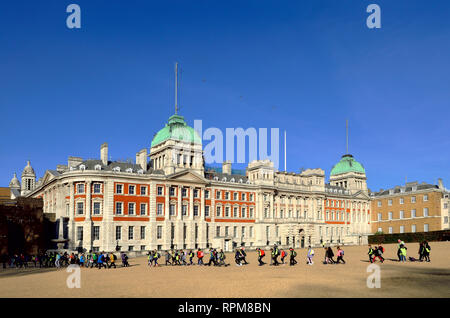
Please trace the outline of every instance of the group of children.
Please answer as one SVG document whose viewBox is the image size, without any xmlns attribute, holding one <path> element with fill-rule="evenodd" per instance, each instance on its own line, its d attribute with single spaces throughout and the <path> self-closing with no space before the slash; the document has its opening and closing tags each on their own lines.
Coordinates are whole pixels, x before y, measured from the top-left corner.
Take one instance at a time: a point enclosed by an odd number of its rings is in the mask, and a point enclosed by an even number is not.
<svg viewBox="0 0 450 318">
<path fill-rule="evenodd" d="M 424 242 L 419 243 L 419 249 L 418 253 L 419 255 L 419 259 L 415 259 L 414 257 L 409 257 L 409 261 L 413 262 L 416 261 L 420 261 L 420 262 L 424 261 L 430 262 L 430 255 L 431 247 L 427 241 L 422 241 Z M 369 259 L 371 263 L 375 262 L 376 258 L 378 257 L 382 264 L 385 260 L 383 257 L 384 249 L 381 245 L 373 247 L 369 244 L 368 256 L 369 254 Z M 397 246 L 397 256 L 399 262 L 407 262 L 407 248 L 404 242 L 399 239 Z"/>
<path fill-rule="evenodd" d="M 116 268 L 116 264 L 117 256 L 113 253 L 99 252 L 79 253 L 66 253 L 49 252 L 36 255 L 30 255 L 20 254 L 2 258 L 4 269 L 8 263 L 9 267 L 28 267 L 29 261 L 36 267 L 54 267 L 58 268 L 72 264 L 76 264 L 81 267 L 92 268 Z M 209 250 L 209 260 L 207 263 L 203 261 L 205 254 L 202 249 L 185 251 L 183 250 L 177 250 L 165 251 L 165 265 L 179 266 L 184 265 L 195 265 L 193 257 L 197 256 L 197 265 L 230 266 L 225 262 L 226 256 L 222 249 L 218 250 L 211 248 Z M 289 255 L 289 265 L 293 266 L 297 263 L 296 259 L 297 253 L 292 247 L 287 251 L 275 245 L 270 250 L 270 266 L 276 266 L 286 264 L 285 259 Z M 336 252 L 337 259 L 333 260 L 335 255 L 332 248 L 323 246 L 324 250 L 324 259 L 323 264 L 333 264 L 346 263 L 344 259 L 344 251 L 339 245 Z M 425 261 L 430 262 L 430 255 L 431 247 L 427 241 L 424 241 L 419 244 L 419 260 L 409 256 L 409 261 Z M 383 246 L 379 245 L 373 247 L 370 244 L 368 252 L 370 262 L 374 263 L 377 257 L 382 264 L 385 260 L 383 256 L 385 250 Z M 244 247 L 236 249 L 234 253 L 236 266 L 241 266 L 249 264 L 246 259 L 247 255 Z M 407 262 L 407 247 L 403 241 L 398 240 L 397 253 L 399 262 Z M 148 263 L 149 266 L 159 266 L 158 261 L 161 256 L 160 251 L 154 250 L 147 253 Z M 267 264 L 263 261 L 266 253 L 262 248 L 256 248 L 259 266 Z M 308 245 L 306 265 L 313 265 L 314 250 Z M 128 257 L 125 253 L 121 252 L 122 267 L 129 267 Z M 278 257 L 281 258 L 279 262 Z"/>
<path fill-rule="evenodd" d="M 54 267 L 57 268 L 66 267 L 73 264 L 88 268 L 99 268 L 97 269 L 116 267 L 117 256 L 113 253 L 106 253 L 104 252 L 100 253 L 96 252 L 82 253 L 69 253 L 48 252 L 44 253 L 40 253 L 36 255 L 17 254 L 12 256 L 7 259 L 2 260 L 4 269 L 8 263 L 10 268 L 16 267 L 17 268 L 25 268 L 29 267 L 29 263 L 31 262 L 35 268 L 50 268 Z M 128 267 L 128 257 L 125 253 L 121 253 L 122 265 L 124 267 Z"/>
</svg>

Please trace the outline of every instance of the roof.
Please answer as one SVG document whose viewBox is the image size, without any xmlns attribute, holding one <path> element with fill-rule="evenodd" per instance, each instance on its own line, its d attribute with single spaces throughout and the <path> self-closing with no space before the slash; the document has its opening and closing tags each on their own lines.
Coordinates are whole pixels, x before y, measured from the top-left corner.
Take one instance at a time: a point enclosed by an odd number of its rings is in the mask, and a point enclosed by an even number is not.
<svg viewBox="0 0 450 318">
<path fill-rule="evenodd" d="M 136 173 L 143 168 L 139 165 L 134 163 L 114 161 L 108 161 L 108 165 L 104 165 L 101 160 L 91 159 L 87 159 L 89 160 L 85 160 L 78 165 L 74 167 L 78 170 L 83 164 L 86 170 L 95 170 L 96 165 L 99 165 L 103 171 L 113 171 L 114 168 L 119 167 L 121 172 L 126 172 L 127 169 L 131 168 L 132 172 Z M 142 172 L 145 174 L 164 174 L 162 170 L 155 170 L 152 168 L 148 168 L 148 170 Z M 48 172 L 56 175 L 56 172 L 59 176 L 59 172 L 55 171 L 56 170 L 52 170 Z"/>
<path fill-rule="evenodd" d="M 350 194 L 349 190 L 343 187 L 338 186 L 327 183 L 326 185 L 325 183 L 325 192 L 328 192 L 333 194 L 346 195 L 350 195 Z"/>
<path fill-rule="evenodd" d="M 332 176 L 346 173 L 350 172 L 354 172 L 361 173 L 365 174 L 365 170 L 361 163 L 357 162 L 350 153 L 342 156 L 341 160 L 335 165 L 333 167 L 330 174 Z"/>
<path fill-rule="evenodd" d="M 215 179 L 217 176 L 217 181 L 223 181 L 225 177 L 225 182 L 230 182 L 234 177 L 234 182 L 239 183 L 239 179 L 240 181 L 242 178 L 242 183 L 246 183 L 248 180 L 247 176 L 238 174 L 225 174 L 220 172 L 214 171 L 205 171 L 205 178 L 211 180 Z"/>
<path fill-rule="evenodd" d="M 191 127 L 187 125 L 185 121 L 183 116 L 178 115 L 174 115 L 169 118 L 168 124 L 156 133 L 151 143 L 151 147 L 156 146 L 170 139 L 177 140 L 185 141 L 190 143 L 194 143 L 201 144 L 201 139 L 197 132 Z"/>
<path fill-rule="evenodd" d="M 384 190 L 378 192 L 374 192 L 374 196 L 382 196 L 391 194 L 390 191 L 393 190 L 392 196 L 393 195 L 401 193 L 414 192 L 422 190 L 433 189 L 439 189 L 438 185 L 428 184 L 424 182 L 420 184 L 416 183 L 407 183 L 407 185 L 402 187 L 398 186 L 395 187 L 390 189 Z M 413 191 L 413 187 L 415 188 Z"/>
<path fill-rule="evenodd" d="M 9 187 L 0 187 L 0 201 L 7 201 L 11 200 L 11 191 Z"/>
</svg>

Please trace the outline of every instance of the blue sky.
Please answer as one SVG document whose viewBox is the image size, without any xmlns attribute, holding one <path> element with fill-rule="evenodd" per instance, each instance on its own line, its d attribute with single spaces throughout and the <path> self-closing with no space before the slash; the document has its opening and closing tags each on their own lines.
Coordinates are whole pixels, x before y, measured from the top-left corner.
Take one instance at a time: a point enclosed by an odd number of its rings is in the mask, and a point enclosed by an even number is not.
<svg viewBox="0 0 450 318">
<path fill-rule="evenodd" d="M 450 116 L 450 23 L 450 3 L 442 1 L 320 0 L 296 1 L 60 1 L 37 1 L 4 1 L 0 9 L 0 120 L 3 136 L 0 141 L 0 185 L 7 186 L 14 172 L 20 174 L 29 159 L 39 178 L 48 169 L 67 163 L 67 156 L 98 158 L 101 143 L 108 142 L 110 155 L 115 159 L 134 158 L 137 151 L 150 145 L 153 136 L 173 113 L 173 67 L 176 60 L 181 64 L 180 112 L 192 126 L 194 119 L 203 119 L 203 128 L 276 127 L 288 134 L 287 170 L 297 172 L 302 168 L 323 168 L 327 174 L 345 151 L 345 119 L 350 121 L 350 152 L 365 166 L 370 189 L 376 190 L 415 180 L 436 183 L 439 177 L 450 187 L 450 143 L 448 123 Z M 66 28 L 66 6 L 76 2 L 82 9 L 82 28 L 77 30 Z M 381 8 L 382 29 L 371 30 L 366 27 L 366 6 L 376 2 Z M 280 148 L 280 163 L 284 159 Z"/>
</svg>

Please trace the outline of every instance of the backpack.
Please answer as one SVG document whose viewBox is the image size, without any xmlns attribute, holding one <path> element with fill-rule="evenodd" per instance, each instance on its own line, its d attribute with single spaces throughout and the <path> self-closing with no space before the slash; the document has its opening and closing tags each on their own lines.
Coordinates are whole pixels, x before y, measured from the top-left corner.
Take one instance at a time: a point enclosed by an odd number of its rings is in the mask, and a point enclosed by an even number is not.
<svg viewBox="0 0 450 318">
<path fill-rule="evenodd" d="M 117 257 L 114 253 L 113 255 L 113 259 L 116 260 L 117 260 Z"/>
<path fill-rule="evenodd" d="M 201 259 L 204 255 L 203 250 L 202 252 L 201 250 L 199 254 L 199 255 Z"/>
<path fill-rule="evenodd" d="M 295 251 L 294 250 L 292 254 L 295 258 L 297 256 L 297 252 Z"/>
<path fill-rule="evenodd" d="M 344 250 L 341 250 L 341 256 L 344 256 Z"/>
<path fill-rule="evenodd" d="M 285 257 L 285 252 L 284 249 L 281 253 L 281 257 Z"/>
<path fill-rule="evenodd" d="M 265 251 L 264 250 L 260 250 L 261 256 L 265 256 Z"/>
</svg>

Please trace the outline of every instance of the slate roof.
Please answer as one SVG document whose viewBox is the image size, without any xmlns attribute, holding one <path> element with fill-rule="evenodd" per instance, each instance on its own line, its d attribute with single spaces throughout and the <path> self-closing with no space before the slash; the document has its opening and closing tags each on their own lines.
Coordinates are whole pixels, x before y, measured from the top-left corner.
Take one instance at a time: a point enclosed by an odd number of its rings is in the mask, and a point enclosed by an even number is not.
<svg viewBox="0 0 450 318">
<path fill-rule="evenodd" d="M 438 185 L 428 184 L 424 182 L 420 184 L 417 182 L 410 182 L 412 183 L 407 183 L 406 186 L 401 186 L 403 187 L 397 186 L 395 187 L 390 189 L 384 190 L 378 192 L 374 192 L 375 197 L 376 196 L 381 196 L 388 195 L 390 194 L 390 190 L 394 190 L 393 195 L 401 193 L 415 192 L 416 191 L 431 189 L 439 189 Z M 413 192 L 413 187 L 417 187 L 416 188 Z M 404 190 L 404 192 L 401 191 L 402 187 Z"/>
<path fill-rule="evenodd" d="M 220 172 L 214 171 L 206 171 L 205 174 L 205 178 L 210 180 L 214 180 L 215 177 L 218 177 L 218 181 L 222 181 L 224 177 L 225 179 L 226 177 L 226 182 L 230 182 L 234 177 L 234 182 L 239 183 L 239 180 L 242 179 L 242 183 L 246 183 L 248 180 L 247 176 L 238 174 L 225 174 Z"/>
<path fill-rule="evenodd" d="M 121 172 L 125 172 L 127 168 L 131 168 L 133 173 L 137 173 L 137 171 L 143 169 L 140 165 L 133 163 L 113 161 L 108 161 L 108 165 L 103 165 L 102 160 L 91 159 L 85 160 L 74 168 L 79 169 L 81 165 L 84 165 L 86 170 L 95 170 L 96 165 L 101 165 L 101 170 L 106 171 L 113 171 L 114 167 L 119 167 Z M 144 174 L 164 174 L 163 170 L 156 170 L 152 168 L 148 168 L 147 171 L 144 171 Z M 58 171 L 52 170 L 56 172 Z"/>
</svg>

